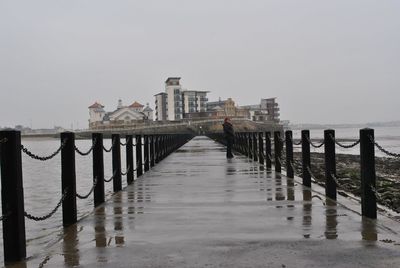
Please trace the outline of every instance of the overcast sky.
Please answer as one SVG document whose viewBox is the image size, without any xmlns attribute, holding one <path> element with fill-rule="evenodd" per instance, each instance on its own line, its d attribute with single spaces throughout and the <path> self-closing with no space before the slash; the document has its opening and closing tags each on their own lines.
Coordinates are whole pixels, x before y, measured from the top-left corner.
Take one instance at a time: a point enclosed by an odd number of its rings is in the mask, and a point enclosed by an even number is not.
<svg viewBox="0 0 400 268">
<path fill-rule="evenodd" d="M 210 91 L 209 100 L 231 97 L 240 105 L 259 103 L 261 98 L 277 97 L 281 111 L 281 118 L 296 122 L 321 123 L 347 123 L 400 120 L 400 0 L 337 0 L 333 1 L 311 0 L 241 0 L 199 0 L 147 1 L 121 0 L 0 0 L 0 126 L 13 126 L 20 124 L 36 128 L 58 126 L 87 128 L 88 108 L 95 100 L 102 103 L 107 111 L 114 110 L 120 97 L 126 105 L 138 101 L 144 104 L 148 102 L 154 108 L 154 94 L 164 91 L 164 81 L 169 76 L 180 76 L 184 88 Z"/>
</svg>

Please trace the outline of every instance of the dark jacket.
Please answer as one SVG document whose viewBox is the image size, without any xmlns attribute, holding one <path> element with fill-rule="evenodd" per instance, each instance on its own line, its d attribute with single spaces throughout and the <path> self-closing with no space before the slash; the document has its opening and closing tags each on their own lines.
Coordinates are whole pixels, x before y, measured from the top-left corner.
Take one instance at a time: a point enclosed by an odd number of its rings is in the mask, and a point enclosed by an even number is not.
<svg viewBox="0 0 400 268">
<path fill-rule="evenodd" d="M 228 122 L 224 122 L 223 127 L 224 135 L 227 140 L 233 143 L 234 141 L 235 134 L 234 131 L 232 124 Z"/>
</svg>

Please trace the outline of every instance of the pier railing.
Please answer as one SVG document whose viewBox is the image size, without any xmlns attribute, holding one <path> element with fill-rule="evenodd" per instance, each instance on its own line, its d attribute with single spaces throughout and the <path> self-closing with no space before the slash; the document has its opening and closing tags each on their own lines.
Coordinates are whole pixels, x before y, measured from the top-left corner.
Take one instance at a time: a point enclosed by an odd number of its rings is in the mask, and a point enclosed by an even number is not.
<svg viewBox="0 0 400 268">
<path fill-rule="evenodd" d="M 316 180 L 311 165 L 311 155 L 310 148 L 323 148 L 324 154 L 324 162 L 325 180 L 323 184 L 325 188 L 325 193 L 328 198 L 335 200 L 337 199 L 337 187 L 347 192 L 347 187 L 341 183 L 337 176 L 336 163 L 336 146 L 346 149 L 352 148 L 356 146 L 360 146 L 360 179 L 361 215 L 373 219 L 377 219 L 377 201 L 384 205 L 390 207 L 380 194 L 380 190 L 377 186 L 375 164 L 375 147 L 389 157 L 400 158 L 400 155 L 389 151 L 382 147 L 375 139 L 374 134 L 374 129 L 361 129 L 359 133 L 359 139 L 354 142 L 347 144 L 341 143 L 335 137 L 335 131 L 330 129 L 324 131 L 324 139 L 317 141 L 310 139 L 310 130 L 302 130 L 300 140 L 294 140 L 292 131 L 287 131 L 283 133 L 279 131 L 273 132 L 243 132 L 235 133 L 235 142 L 232 148 L 237 152 L 247 156 L 271 171 L 273 162 L 275 171 L 281 173 L 283 167 L 286 171 L 287 177 L 294 178 L 296 170 L 295 166 L 301 167 L 301 172 L 295 175 L 302 178 L 302 184 L 307 187 L 311 187 L 312 178 Z M 226 145 L 225 138 L 223 133 L 212 133 L 207 136 L 225 145 Z M 293 146 L 301 146 L 301 161 L 294 160 Z"/>
<path fill-rule="evenodd" d="M 193 136 L 189 134 L 125 135 L 125 142 L 122 142 L 120 134 L 112 134 L 112 144 L 110 148 L 103 147 L 103 133 L 92 133 L 92 146 L 86 151 L 81 151 L 75 144 L 75 134 L 71 132 L 61 133 L 61 143 L 58 149 L 47 156 L 39 156 L 32 152 L 21 143 L 21 135 L 19 131 L 9 130 L 11 131 L 0 131 L 0 155 L 2 202 L 2 215 L 0 219 L 3 224 L 4 258 L 5 264 L 26 259 L 25 218 L 36 221 L 42 221 L 51 217 L 61 206 L 63 226 L 66 227 L 77 222 L 77 206 L 76 199 L 87 199 L 93 194 L 95 208 L 105 201 L 105 190 L 104 183 L 112 181 L 114 193 L 122 190 L 122 176 L 126 176 L 128 185 L 134 183 L 135 179 L 141 175 L 190 140 Z M 46 161 L 61 153 L 61 183 L 62 194 L 57 205 L 45 216 L 35 216 L 25 211 L 24 206 L 22 152 L 35 160 Z M 86 156 L 92 154 L 93 164 L 93 179 L 92 186 L 89 192 L 85 194 L 78 194 L 76 186 L 75 154 Z M 104 178 L 104 152 L 112 154 L 112 177 Z M 121 146 L 126 148 L 126 171 L 121 171 Z"/>
</svg>

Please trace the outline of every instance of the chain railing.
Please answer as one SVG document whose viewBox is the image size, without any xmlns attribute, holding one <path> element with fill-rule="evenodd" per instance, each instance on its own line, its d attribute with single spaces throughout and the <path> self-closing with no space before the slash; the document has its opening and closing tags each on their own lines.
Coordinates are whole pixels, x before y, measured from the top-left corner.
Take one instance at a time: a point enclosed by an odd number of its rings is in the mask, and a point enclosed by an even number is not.
<svg viewBox="0 0 400 268">
<path fill-rule="evenodd" d="M 394 157 L 396 158 L 400 158 L 400 154 L 394 153 L 389 151 L 385 149 L 379 144 L 370 136 L 369 137 L 369 138 L 374 145 L 382 152 L 388 156 Z"/>
<path fill-rule="evenodd" d="M 334 181 L 337 187 L 347 192 L 352 193 L 352 189 L 350 189 L 347 185 L 349 184 L 347 183 L 342 184 L 339 180 L 340 179 L 333 174 L 330 174 L 330 176 Z"/>
<path fill-rule="evenodd" d="M 76 193 L 76 196 L 80 199 L 87 199 L 91 194 L 94 190 L 96 186 L 98 181 L 97 178 L 98 177 L 96 177 L 93 182 L 93 183 L 92 187 L 88 193 L 89 194 L 83 195 L 79 195 L 81 194 Z"/>
<path fill-rule="evenodd" d="M 105 181 L 107 183 L 112 181 L 116 175 L 117 173 L 117 171 L 114 171 L 113 175 L 108 179 L 104 179 L 104 183 Z"/>
<path fill-rule="evenodd" d="M 360 142 L 361 140 L 359 139 L 353 143 L 351 144 L 345 145 L 347 144 L 340 143 L 336 138 L 331 135 L 328 136 L 336 143 L 334 144 L 338 145 L 340 147 L 347 149 L 353 148 L 353 147 L 357 146 Z"/>
<path fill-rule="evenodd" d="M 292 144 L 297 146 L 302 144 L 302 140 L 300 138 L 299 142 L 296 143 L 293 138 L 292 136 L 291 138 L 291 142 L 294 143 Z"/>
<path fill-rule="evenodd" d="M 11 213 L 9 212 L 5 214 L 4 213 L 1 217 L 0 215 L 0 221 L 2 221 L 6 219 Z"/>
<path fill-rule="evenodd" d="M 25 146 L 21 144 L 21 148 L 22 152 L 23 152 L 27 155 L 33 159 L 42 161 L 46 161 L 51 159 L 55 157 L 55 156 L 61 152 L 61 151 L 65 146 L 67 142 L 67 140 L 64 140 L 60 146 L 55 152 L 48 156 L 40 156 L 35 154 L 28 150 Z"/>
<path fill-rule="evenodd" d="M 63 201 L 64 201 L 66 197 L 68 192 L 68 188 L 67 187 L 64 191 L 64 192 L 56 206 L 51 212 L 44 216 L 35 216 L 25 211 L 24 213 L 25 217 L 26 217 L 31 220 L 36 221 L 43 221 L 47 219 L 48 219 L 54 215 L 61 205 Z"/>
<path fill-rule="evenodd" d="M 376 188 L 371 185 L 370 188 L 374 195 L 375 195 L 376 201 L 377 199 L 380 203 L 389 208 L 392 208 L 392 205 L 387 202 L 376 189 Z"/>
<path fill-rule="evenodd" d="M 93 150 L 96 144 L 97 140 L 94 140 L 94 141 L 92 145 L 88 150 L 89 151 L 83 152 L 75 145 L 75 148 L 74 148 L 76 152 L 82 156 L 86 156 L 90 154 Z"/>
<path fill-rule="evenodd" d="M 307 140 L 312 147 L 316 148 L 320 148 L 326 143 L 323 141 L 319 144 L 318 145 L 312 142 L 312 140 L 308 137 L 306 137 Z"/>
<path fill-rule="evenodd" d="M 130 170 L 130 166 L 129 166 L 126 171 L 127 172 L 122 172 L 121 170 L 121 175 L 124 176 L 128 174 Z"/>
<path fill-rule="evenodd" d="M 9 140 L 6 138 L 4 138 L 0 140 L 0 145 L 7 142 Z"/>
<path fill-rule="evenodd" d="M 107 149 L 103 144 L 103 150 L 108 153 L 109 152 L 111 152 L 116 143 L 116 141 L 117 140 L 113 139 L 110 149 Z"/>
<path fill-rule="evenodd" d="M 311 199 L 314 199 L 315 198 L 320 200 L 324 206 L 326 206 L 326 202 L 318 195 L 313 195 L 312 194 Z"/>
<path fill-rule="evenodd" d="M 127 142 L 123 143 L 124 142 L 120 142 L 121 147 L 122 146 L 126 146 L 127 144 Z"/>
</svg>

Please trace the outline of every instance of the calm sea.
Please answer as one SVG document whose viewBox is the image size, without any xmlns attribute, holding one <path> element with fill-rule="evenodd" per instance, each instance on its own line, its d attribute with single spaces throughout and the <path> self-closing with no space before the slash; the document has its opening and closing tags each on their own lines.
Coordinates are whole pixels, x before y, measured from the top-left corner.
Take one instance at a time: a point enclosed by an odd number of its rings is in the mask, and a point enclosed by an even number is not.
<svg viewBox="0 0 400 268">
<path fill-rule="evenodd" d="M 25 204 L 25 211 L 36 216 L 42 216 L 48 214 L 56 205 L 59 201 L 61 196 L 60 165 L 60 155 L 57 155 L 55 158 L 45 162 L 34 160 L 23 154 L 23 173 Z M 59 239 L 62 234 L 62 221 L 61 208 L 49 219 L 41 222 L 37 222 L 26 219 L 26 235 L 28 247 L 27 252 L 28 256 L 32 256 L 44 250 L 46 246 L 50 245 Z M 90 155 L 85 157 L 76 154 L 76 166 L 77 190 L 79 194 L 84 195 L 89 192 L 92 186 L 92 158 Z M 375 128 L 376 140 L 383 146 L 393 152 L 400 153 L 400 127 Z M 22 142 L 28 149 L 37 154 L 43 156 L 48 155 L 55 151 L 60 145 L 60 141 L 53 139 L 23 139 Z M 93 211 L 93 195 L 84 200 L 77 199 L 78 211 L 78 218 L 81 218 Z M 358 139 L 359 129 L 349 128 L 336 129 L 336 137 L 342 139 Z M 110 178 L 112 174 L 112 164 L 111 153 L 104 153 L 105 167 L 105 178 Z M 86 151 L 91 145 L 91 140 L 77 140 L 76 144 L 82 151 Z M 337 148 L 337 153 L 359 154 L 359 146 L 352 149 L 346 149 Z M 323 138 L 323 129 L 319 130 L 311 130 L 311 139 Z M 123 147 L 121 150 L 122 168 L 122 172 L 126 170 L 125 157 L 125 151 Z M 0 263 L 3 259 L 2 230 L 0 230 Z M 105 184 L 107 196 L 112 195 L 112 182 Z M 104 140 L 105 147 L 109 148 L 111 144 L 110 140 Z M 294 138 L 300 138 L 300 131 L 294 131 Z M 123 187 L 127 185 L 125 176 L 123 176 Z M 376 150 L 376 156 L 382 156 L 383 154 Z"/>
<path fill-rule="evenodd" d="M 374 128 L 375 132 L 375 140 L 382 146 L 386 149 L 392 152 L 396 153 L 400 153 L 400 127 L 377 127 L 379 128 Z M 353 142 L 351 140 L 355 141 L 359 139 L 359 133 L 360 129 L 356 128 L 339 128 L 335 130 L 335 135 L 337 139 L 344 139 L 350 141 L 344 141 L 340 143 L 346 144 L 350 144 Z M 340 147 L 336 146 L 336 152 L 346 154 L 360 154 L 360 147 L 356 146 L 350 149 L 344 149 Z M 311 139 L 323 139 L 324 133 L 324 129 L 314 129 L 310 131 L 310 135 Z M 300 139 L 301 135 L 301 130 L 293 130 L 293 135 L 294 139 Z M 377 156 L 382 157 L 386 155 L 376 148 L 375 152 Z M 323 147 L 319 149 L 311 148 L 311 152 L 323 152 Z M 300 150 L 300 146 L 295 146 L 295 150 Z"/>
</svg>

